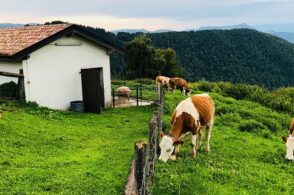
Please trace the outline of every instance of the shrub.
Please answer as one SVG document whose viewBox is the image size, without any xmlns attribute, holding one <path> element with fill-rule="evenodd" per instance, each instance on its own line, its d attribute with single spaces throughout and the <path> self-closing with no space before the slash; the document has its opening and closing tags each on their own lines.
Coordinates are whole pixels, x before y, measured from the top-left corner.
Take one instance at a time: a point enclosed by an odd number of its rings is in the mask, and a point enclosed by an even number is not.
<svg viewBox="0 0 294 195">
<path fill-rule="evenodd" d="M 150 79 L 146 78 L 142 78 L 140 79 L 136 79 L 135 82 L 147 85 L 150 85 L 155 84 L 155 80 Z"/>
<path fill-rule="evenodd" d="M 2 84 L 1 86 L 0 84 L 0 97 L 4 97 L 17 98 L 19 97 L 19 89 L 18 85 L 14 82 L 10 81 L 12 82 Z"/>
<path fill-rule="evenodd" d="M 236 111 L 235 108 L 231 107 L 232 106 L 220 105 L 222 106 L 218 106 L 216 110 L 216 114 L 218 115 L 222 115 L 230 113 L 234 113 Z"/>
<path fill-rule="evenodd" d="M 272 132 L 276 132 L 281 129 L 282 129 L 280 124 L 277 121 L 270 118 L 259 118 L 258 121 L 262 123 L 264 125 Z"/>
<path fill-rule="evenodd" d="M 245 121 L 240 123 L 239 128 L 240 131 L 247 132 L 259 132 L 263 130 L 265 130 L 268 128 L 265 125 L 260 122 L 259 122 L 255 120 L 251 119 L 252 120 Z"/>
<path fill-rule="evenodd" d="M 205 81 L 201 81 L 197 87 L 199 90 L 209 92 L 221 92 L 221 90 L 216 83 Z"/>
<path fill-rule="evenodd" d="M 238 115 L 240 114 L 234 113 L 227 113 L 229 114 L 225 114 L 219 117 L 218 117 L 217 121 L 218 119 L 218 123 L 220 123 L 224 125 L 230 125 L 240 123 L 241 119 L 242 118 Z"/>
</svg>

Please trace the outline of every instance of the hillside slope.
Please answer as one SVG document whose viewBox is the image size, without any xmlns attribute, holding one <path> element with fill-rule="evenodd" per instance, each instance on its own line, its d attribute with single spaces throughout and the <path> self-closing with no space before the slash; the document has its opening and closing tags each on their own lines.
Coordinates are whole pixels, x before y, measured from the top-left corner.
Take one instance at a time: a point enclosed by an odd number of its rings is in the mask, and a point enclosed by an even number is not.
<svg viewBox="0 0 294 195">
<path fill-rule="evenodd" d="M 263 85 L 268 88 L 274 88 L 282 86 L 294 86 L 294 45 L 280 38 L 264 33 L 249 29 L 235 29 L 233 30 L 209 30 L 201 31 L 179 32 L 153 33 L 149 35 L 156 46 L 162 48 L 172 48 L 176 50 L 179 65 L 184 68 L 183 76 L 190 81 L 196 81 L 202 79 L 210 81 L 230 81 L 236 83 L 246 83 Z M 117 38 L 123 42 L 129 41 L 138 34 L 118 33 Z M 113 74 L 122 71 L 122 63 L 118 61 L 116 55 L 116 59 L 112 61 L 112 66 Z"/>
<path fill-rule="evenodd" d="M 294 86 L 294 46 L 286 41 L 270 35 L 253 30 L 245 29 L 236 29 L 234 30 L 215 30 L 192 32 L 174 32 L 154 34 L 150 35 L 156 46 L 161 47 L 170 47 L 175 49 L 178 57 L 179 63 L 184 69 L 184 74 L 187 79 L 193 81 L 203 79 L 211 81 L 230 81 L 236 83 L 246 83 L 263 85 L 269 88 L 273 88 L 281 86 Z"/>
</svg>

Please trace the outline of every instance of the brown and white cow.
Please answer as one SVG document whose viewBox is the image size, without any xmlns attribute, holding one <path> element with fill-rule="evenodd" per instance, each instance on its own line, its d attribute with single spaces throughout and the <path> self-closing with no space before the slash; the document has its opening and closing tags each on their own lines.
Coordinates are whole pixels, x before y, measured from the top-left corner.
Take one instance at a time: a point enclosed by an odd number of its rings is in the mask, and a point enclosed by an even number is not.
<svg viewBox="0 0 294 195">
<path fill-rule="evenodd" d="M 184 95 L 188 94 L 190 92 L 187 81 L 184 79 L 176 77 L 172 78 L 170 78 L 169 82 L 169 86 L 172 92 L 175 89 L 180 89 L 181 91 L 181 93 L 182 91 Z"/>
<path fill-rule="evenodd" d="M 179 103 L 173 113 L 171 120 L 172 127 L 168 135 L 164 135 L 162 132 L 161 135 L 162 139 L 160 145 L 161 153 L 159 159 L 165 162 L 170 158 L 174 150 L 176 155 L 179 151 L 179 148 L 182 141 L 185 136 L 189 134 L 191 135 L 192 155 L 194 158 L 196 155 L 196 151 L 201 145 L 201 127 L 204 126 L 206 127 L 206 153 L 210 152 L 210 145 L 209 145 L 214 118 L 215 110 L 214 103 L 208 94 L 202 94 L 198 95 L 195 95 L 188 98 Z"/>
<path fill-rule="evenodd" d="M 285 142 L 286 148 L 286 154 L 285 158 L 289 160 L 294 160 L 293 151 L 294 153 L 294 136 L 290 134 L 288 137 L 282 137 L 283 141 Z"/>
<path fill-rule="evenodd" d="M 294 148 L 294 131 L 293 133 L 294 129 L 294 118 L 293 118 L 291 123 L 290 124 L 290 129 L 289 127 L 290 133 L 288 137 L 283 136 L 282 138 L 285 143 L 286 147 L 286 154 L 285 158 L 289 160 L 294 160 L 294 154 L 293 156 Z"/>
<path fill-rule="evenodd" d="M 294 118 L 293 118 L 289 128 L 290 132 L 290 134 L 293 134 L 294 128 Z"/>
<path fill-rule="evenodd" d="M 157 76 L 156 79 L 156 84 L 158 87 L 161 86 L 165 87 L 168 91 L 169 89 L 169 82 L 170 78 L 165 76 Z"/>
</svg>

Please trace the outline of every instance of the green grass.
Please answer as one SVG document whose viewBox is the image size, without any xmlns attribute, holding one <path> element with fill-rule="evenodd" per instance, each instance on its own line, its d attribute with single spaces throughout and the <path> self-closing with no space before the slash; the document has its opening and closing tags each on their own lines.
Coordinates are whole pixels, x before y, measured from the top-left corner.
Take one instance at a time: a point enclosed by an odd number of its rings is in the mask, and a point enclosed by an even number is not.
<svg viewBox="0 0 294 195">
<path fill-rule="evenodd" d="M 158 162 L 153 194 L 181 194 L 185 195 L 194 194 L 293 194 L 294 166 L 293 162 L 288 162 L 284 160 L 285 152 L 285 147 L 280 137 L 282 135 L 287 135 L 287 130 L 291 116 L 284 113 L 279 113 L 253 102 L 244 100 L 236 100 L 230 97 L 225 97 L 216 93 L 210 93 L 216 104 L 217 114 L 215 124 L 212 133 L 211 144 L 211 152 L 208 156 L 202 151 L 198 154 L 196 158 L 191 158 L 190 137 L 187 137 L 178 157 L 175 162 L 169 161 L 166 163 Z M 186 97 L 176 94 L 168 94 L 166 102 L 166 114 L 164 117 L 164 123 L 165 131 L 169 131 L 169 122 L 170 114 L 180 100 Z M 206 147 L 204 141 L 202 150 Z"/>
<path fill-rule="evenodd" d="M 122 109 L 107 109 L 100 115 L 55 111 L 44 108 L 37 108 L 34 104 L 28 105 L 17 104 L 11 101 L 0 101 L 0 110 L 4 110 L 4 115 L 0 122 L 0 194 L 122 194 L 125 186 L 133 154 L 133 145 L 136 140 L 147 140 L 147 123 L 152 115 L 153 107 L 137 107 Z M 293 194 L 294 164 L 284 160 L 285 152 L 285 147 L 280 137 L 288 133 L 287 129 L 291 118 L 289 109 L 279 112 L 283 108 L 291 108 L 291 102 L 286 101 L 290 93 L 286 93 L 282 96 L 275 94 L 277 99 L 282 98 L 280 110 L 271 105 L 271 109 L 254 101 L 254 98 L 242 98 L 238 100 L 231 98 L 229 94 L 246 95 L 241 87 L 233 87 L 228 94 L 224 87 L 214 90 L 210 93 L 216 104 L 216 121 L 212 132 L 211 151 L 209 155 L 199 152 L 197 158 L 190 158 L 190 138 L 187 137 L 176 161 L 166 163 L 158 162 L 153 194 L 181 194 L 185 195 L 196 194 Z M 170 127 L 169 121 L 171 114 L 176 106 L 184 97 L 177 90 L 174 94 L 168 93 L 166 97 L 165 112 L 163 124 L 164 130 L 168 131 Z M 151 90 L 144 90 L 145 98 L 152 99 L 156 97 L 156 92 Z M 155 87 L 154 82 L 147 80 L 142 80 L 144 88 Z M 139 81 L 127 81 L 128 86 L 137 86 Z M 203 90 L 196 84 L 191 84 L 194 90 Z M 122 81 L 114 81 L 112 86 L 120 86 Z M 202 92 L 193 90 L 193 94 Z M 211 82 L 207 87 L 211 87 Z"/>
<path fill-rule="evenodd" d="M 133 146 L 134 142 L 147 137 L 147 122 L 151 117 L 153 108 L 149 107 L 137 107 L 122 109 L 109 109 L 105 111 L 101 115 L 91 114 L 82 114 L 67 112 L 62 112 L 39 108 L 31 107 L 24 107 L 7 102 L 1 103 L 0 109 L 5 110 L 3 118 L 0 121 L 0 194 L 44 194 L 48 193 L 69 194 L 122 194 L 127 178 L 131 161 L 133 157 Z"/>
</svg>

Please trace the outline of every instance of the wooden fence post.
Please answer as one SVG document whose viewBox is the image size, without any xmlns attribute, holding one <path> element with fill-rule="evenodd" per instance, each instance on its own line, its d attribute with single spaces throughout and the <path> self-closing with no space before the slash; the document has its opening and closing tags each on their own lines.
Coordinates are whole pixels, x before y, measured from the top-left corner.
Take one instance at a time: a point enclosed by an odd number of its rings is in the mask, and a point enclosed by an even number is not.
<svg viewBox="0 0 294 195">
<path fill-rule="evenodd" d="M 142 141 L 137 141 L 139 142 L 135 142 L 135 165 L 134 163 L 135 171 L 135 176 L 137 183 L 137 190 L 140 191 L 142 185 L 143 179 L 144 170 L 146 157 L 146 151 L 147 145 L 146 143 Z"/>
<path fill-rule="evenodd" d="M 18 80 L 19 94 L 20 101 L 21 100 L 25 100 L 25 90 L 24 81 L 24 77 L 19 77 Z M 20 69 L 19 74 L 22 75 L 23 75 L 23 69 Z"/>
<path fill-rule="evenodd" d="M 136 185 L 132 185 L 132 177 L 129 177 L 128 184 L 126 187 L 125 193 L 128 195 L 132 194 L 134 186 L 137 186 L 137 191 L 139 195 L 147 195 L 151 194 L 152 186 L 154 181 L 155 173 L 155 168 L 157 160 L 157 157 L 160 151 L 159 152 L 160 131 L 162 131 L 162 120 L 164 101 L 164 93 L 161 87 L 158 92 L 158 101 L 157 99 L 158 106 L 154 113 L 152 118 L 149 122 L 149 140 L 148 138 L 149 143 L 148 145 L 142 141 L 135 142 L 135 148 L 134 171 L 134 176 L 136 181 Z M 139 86 L 136 87 L 137 104 L 138 106 Z"/>
<path fill-rule="evenodd" d="M 112 98 L 113 108 L 115 108 L 115 90 L 116 89 L 112 88 Z"/>
<path fill-rule="evenodd" d="M 142 97 L 143 99 L 142 95 L 143 97 L 142 92 L 142 83 L 140 83 L 140 96 L 141 106 L 142 104 Z"/>
<path fill-rule="evenodd" d="M 146 161 L 147 165 L 145 165 L 145 174 L 146 176 L 144 190 L 142 194 L 150 194 L 150 190 L 152 186 L 154 178 L 155 172 L 155 166 L 157 155 L 156 156 L 157 150 L 157 146 L 156 148 L 157 142 L 156 136 L 157 128 L 157 124 L 156 117 L 157 111 L 155 111 L 152 119 L 149 123 L 149 137 L 148 154 L 148 158 Z"/>
<path fill-rule="evenodd" d="M 137 106 L 139 106 L 139 87 L 137 85 L 136 90 L 136 96 Z"/>
</svg>

